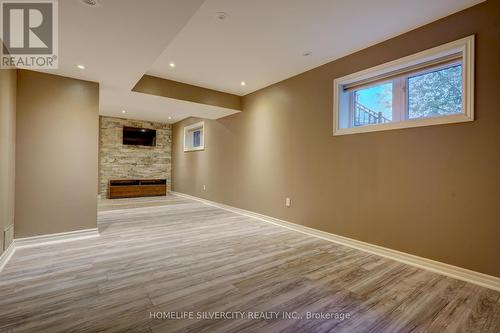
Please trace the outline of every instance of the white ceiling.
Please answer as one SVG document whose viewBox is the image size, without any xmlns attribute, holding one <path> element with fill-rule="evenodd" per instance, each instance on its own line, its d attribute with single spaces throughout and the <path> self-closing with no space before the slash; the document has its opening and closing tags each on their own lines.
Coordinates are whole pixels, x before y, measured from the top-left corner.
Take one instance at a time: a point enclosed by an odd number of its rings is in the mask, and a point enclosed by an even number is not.
<svg viewBox="0 0 500 333">
<path fill-rule="evenodd" d="M 175 122 L 190 116 L 197 116 L 215 119 L 236 112 L 232 110 L 138 93 L 130 91 L 155 60 L 185 25 L 203 2 L 202 0 L 98 0 L 98 6 L 93 7 L 83 4 L 81 0 L 65 0 L 59 2 L 59 69 L 46 72 L 100 83 L 100 114 L 135 119 L 168 122 Z M 79 63 L 85 65 L 85 70 L 81 70 L 76 67 Z M 127 110 L 124 115 L 121 110 Z"/>
<path fill-rule="evenodd" d="M 99 5 L 95 7 L 86 6 L 81 0 L 64 0 L 59 2 L 59 68 L 57 72 L 70 76 L 99 82 L 105 86 L 118 87 L 130 90 L 189 20 L 203 2 L 203 0 L 148 0 L 144 1 L 130 0 L 98 0 Z M 76 68 L 76 64 L 84 64 L 87 68 L 83 71 Z"/>
<path fill-rule="evenodd" d="M 480 0 L 293 0 L 206 0 L 184 28 L 167 47 L 149 70 L 149 74 L 240 95 L 244 95 L 382 41 L 483 1 Z M 225 12 L 229 16 L 224 20 L 218 20 L 216 12 Z M 176 68 L 168 67 L 171 61 L 175 62 Z M 313 53 L 307 57 L 302 56 L 308 51 Z M 240 81 L 245 81 L 247 86 L 241 87 Z"/>
<path fill-rule="evenodd" d="M 216 119 L 239 111 L 133 92 L 132 88 L 144 73 L 214 89 L 244 95 L 312 68 L 478 3 L 483 0 L 293 0 L 98 0 L 99 6 L 89 7 L 80 0 L 59 0 L 59 69 L 47 72 L 100 83 L 100 114 L 146 120 L 174 122 L 189 116 L 196 116 Z M 222 21 L 216 18 L 216 12 L 227 12 L 228 18 Z M 77 69 L 76 64 L 85 64 L 86 70 Z M 174 69 L 168 65 L 172 60 L 177 64 Z M 307 57 L 302 56 L 307 50 L 313 53 Z M 240 85 L 242 79 L 248 84 L 244 87 Z"/>
</svg>

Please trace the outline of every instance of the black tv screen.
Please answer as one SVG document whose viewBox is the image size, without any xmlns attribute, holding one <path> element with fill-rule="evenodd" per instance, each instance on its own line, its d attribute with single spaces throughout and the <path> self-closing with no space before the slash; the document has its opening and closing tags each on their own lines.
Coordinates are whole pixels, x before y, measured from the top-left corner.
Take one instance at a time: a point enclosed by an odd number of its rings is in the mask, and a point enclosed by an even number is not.
<svg viewBox="0 0 500 333">
<path fill-rule="evenodd" d="M 152 129 L 148 129 L 131 127 L 123 127 L 123 145 L 131 145 L 152 146 L 156 146 L 156 130 Z"/>
</svg>

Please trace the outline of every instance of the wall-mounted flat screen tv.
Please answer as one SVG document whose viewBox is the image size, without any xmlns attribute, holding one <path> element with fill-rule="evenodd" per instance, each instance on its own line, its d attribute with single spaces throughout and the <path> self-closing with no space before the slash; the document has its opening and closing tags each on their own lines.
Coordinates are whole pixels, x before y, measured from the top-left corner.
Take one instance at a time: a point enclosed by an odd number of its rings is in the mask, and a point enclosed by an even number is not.
<svg viewBox="0 0 500 333">
<path fill-rule="evenodd" d="M 131 127 L 123 127 L 123 144 L 126 145 L 154 146 L 156 146 L 156 130 L 152 129 L 148 129 Z"/>
</svg>

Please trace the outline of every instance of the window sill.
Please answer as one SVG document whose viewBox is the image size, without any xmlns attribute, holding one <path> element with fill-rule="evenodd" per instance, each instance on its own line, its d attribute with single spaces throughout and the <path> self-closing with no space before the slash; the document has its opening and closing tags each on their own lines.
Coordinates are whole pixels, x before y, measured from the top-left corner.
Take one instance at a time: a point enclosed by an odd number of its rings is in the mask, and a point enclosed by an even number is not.
<svg viewBox="0 0 500 333">
<path fill-rule="evenodd" d="M 469 116 L 464 114 L 459 114 L 455 115 L 452 115 L 428 118 L 420 119 L 409 120 L 398 122 L 382 124 L 368 125 L 353 128 L 335 129 L 333 135 L 336 136 L 372 132 L 399 129 L 419 127 L 466 122 L 470 122 L 474 120 L 473 115 Z"/>
<path fill-rule="evenodd" d="M 184 148 L 184 152 L 199 151 L 201 151 L 205 149 L 204 147 L 197 147 L 195 148 Z"/>
</svg>

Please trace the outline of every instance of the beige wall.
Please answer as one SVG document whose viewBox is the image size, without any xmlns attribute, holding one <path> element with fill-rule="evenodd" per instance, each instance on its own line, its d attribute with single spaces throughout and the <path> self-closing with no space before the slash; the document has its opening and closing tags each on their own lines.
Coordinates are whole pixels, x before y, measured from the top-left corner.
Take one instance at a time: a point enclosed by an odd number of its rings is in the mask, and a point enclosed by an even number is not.
<svg viewBox="0 0 500 333">
<path fill-rule="evenodd" d="M 108 197 L 108 186 L 109 180 L 116 179 L 166 179 L 167 183 L 167 189 L 170 190 L 171 186 L 171 158 L 172 124 L 118 118 L 112 117 L 100 117 L 99 154 L 99 172 L 100 194 L 104 198 Z M 123 126 L 152 129 L 156 129 L 156 146 L 145 146 L 123 145 Z"/>
<path fill-rule="evenodd" d="M 16 70 L 0 70 L 0 254 L 9 246 L 8 242 L 4 240 L 4 230 L 8 227 L 13 225 L 14 221 L 14 206 L 15 184 L 15 141 L 16 107 Z"/>
<path fill-rule="evenodd" d="M 96 198 L 98 158 L 98 126 L 99 92 L 98 84 L 69 78 L 22 70 L 18 72 L 17 99 L 16 194 L 15 212 L 16 216 L 15 237 L 18 238 L 92 228 L 96 228 L 97 203 Z"/>
<path fill-rule="evenodd" d="M 182 130 L 184 125 L 197 121 L 190 119 L 174 125 L 173 159 L 173 182 L 174 190 L 279 218 L 310 227 L 500 277 L 500 103 L 498 97 L 500 89 L 500 35 L 498 23 L 499 1 L 489 1 L 474 7 L 243 97 L 243 112 L 214 121 L 206 121 L 206 151 L 184 153 L 182 149 Z M 473 122 L 332 137 L 333 79 L 463 37 L 476 33 L 476 81 L 475 108 L 477 119 Z M 284 199 L 289 195 L 292 199 L 292 207 L 284 208 Z"/>
</svg>

